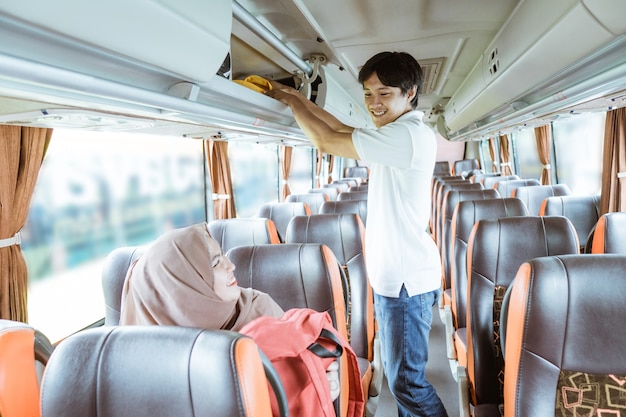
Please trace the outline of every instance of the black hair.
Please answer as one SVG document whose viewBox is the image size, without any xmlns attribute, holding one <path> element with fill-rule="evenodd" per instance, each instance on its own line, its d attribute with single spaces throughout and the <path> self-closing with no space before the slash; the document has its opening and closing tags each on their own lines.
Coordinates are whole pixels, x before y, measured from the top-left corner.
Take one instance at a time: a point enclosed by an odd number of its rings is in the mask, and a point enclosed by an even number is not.
<svg viewBox="0 0 626 417">
<path fill-rule="evenodd" d="M 404 96 L 415 86 L 417 87 L 416 95 L 411 102 L 413 109 L 417 108 L 418 100 L 418 96 L 421 90 L 423 82 L 423 75 L 421 67 L 414 57 L 407 53 L 403 52 L 380 52 L 369 59 L 363 66 L 359 72 L 358 80 L 362 85 L 375 72 L 379 79 L 384 85 L 392 87 L 399 87 Z"/>
</svg>

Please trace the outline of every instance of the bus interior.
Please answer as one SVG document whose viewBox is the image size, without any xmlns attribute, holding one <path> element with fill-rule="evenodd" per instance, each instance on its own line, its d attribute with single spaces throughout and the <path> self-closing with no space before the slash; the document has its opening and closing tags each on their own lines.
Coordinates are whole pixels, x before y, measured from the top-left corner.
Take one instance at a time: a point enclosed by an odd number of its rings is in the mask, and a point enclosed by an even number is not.
<svg viewBox="0 0 626 417">
<path fill-rule="evenodd" d="M 626 94 L 626 3 L 622 0 L 424 0 L 383 2 L 371 0 L 160 0 L 89 2 L 76 0 L 0 2 L 0 168 L 3 180 L 0 196 L 0 318 L 27 323 L 47 336 L 52 348 L 85 329 L 104 326 L 105 304 L 101 279 L 107 256 L 118 248 L 144 246 L 169 229 L 220 219 L 259 217 L 263 205 L 298 200 L 294 197 L 331 188 L 336 194 L 349 169 L 367 167 L 362 162 L 318 153 L 301 129 L 287 106 L 253 89 L 245 81 L 250 75 L 284 82 L 349 126 L 374 128 L 357 77 L 363 62 L 380 51 L 409 52 L 420 63 L 424 77 L 417 108 L 438 137 L 437 161 L 445 168 L 438 175 L 475 182 L 481 177 L 513 175 L 545 185 L 567 184 L 568 194 L 594 198 L 601 214 L 626 210 L 623 155 L 614 157 L 618 180 L 606 181 L 608 120 L 610 112 L 621 112 L 621 122 L 615 122 L 615 147 L 624 149 Z M 429 367 L 450 415 L 480 415 L 473 382 L 451 339 L 456 320 L 443 298 L 435 309 Z M 445 199 L 433 192 L 430 232 L 440 247 L 446 238 L 436 229 L 452 220 L 437 203 Z M 380 398 L 371 401 L 366 416 L 384 417 L 396 413 L 392 399 Z M 541 132 L 548 135 L 547 154 L 539 154 Z M 581 254 L 589 237 L 587 229 L 577 237 Z M 13 268 L 14 263 L 26 265 L 18 275 Z M 455 254 L 442 249 L 443 262 Z M 442 291 L 452 284 L 443 277 Z"/>
</svg>

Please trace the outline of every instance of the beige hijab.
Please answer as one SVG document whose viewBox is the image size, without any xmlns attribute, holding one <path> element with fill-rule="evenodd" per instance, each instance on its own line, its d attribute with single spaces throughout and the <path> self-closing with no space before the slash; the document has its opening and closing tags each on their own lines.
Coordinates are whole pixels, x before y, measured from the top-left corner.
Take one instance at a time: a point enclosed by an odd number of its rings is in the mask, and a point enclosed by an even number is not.
<svg viewBox="0 0 626 417">
<path fill-rule="evenodd" d="M 212 238 L 208 233 L 206 222 L 167 232 L 153 242 L 145 252 L 128 271 L 125 282 L 122 296 L 120 324 L 136 324 L 173 325 L 211 329 L 226 329 L 236 331 L 255 318 L 262 316 L 280 317 L 283 311 L 269 295 L 249 288 L 242 288 L 240 299 L 232 301 L 223 301 L 215 293 L 213 287 L 213 271 L 208 243 Z"/>
</svg>

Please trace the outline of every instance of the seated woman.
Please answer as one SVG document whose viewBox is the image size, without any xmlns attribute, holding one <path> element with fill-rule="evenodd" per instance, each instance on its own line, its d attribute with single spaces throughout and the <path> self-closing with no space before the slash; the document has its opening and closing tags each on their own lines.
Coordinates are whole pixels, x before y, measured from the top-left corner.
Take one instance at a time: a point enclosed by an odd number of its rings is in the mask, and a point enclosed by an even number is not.
<svg viewBox="0 0 626 417">
<path fill-rule="evenodd" d="M 138 260 L 132 265 L 127 274 L 122 295 L 120 325 L 169 325 L 238 331 L 254 319 L 264 316 L 281 317 L 284 313 L 280 306 L 267 294 L 250 288 L 239 287 L 233 273 L 235 266 L 223 253 L 218 242 L 209 235 L 206 222 L 167 232 L 152 243 Z M 335 360 L 327 369 L 332 401 L 339 396 L 338 364 Z"/>
<path fill-rule="evenodd" d="M 210 236 L 205 223 L 201 223 L 167 232 L 157 239 L 135 263 L 128 272 L 124 286 L 122 298 L 120 324 L 133 324 L 170 325 L 239 331 L 242 327 L 257 317 L 266 316 L 280 317 L 284 312 L 269 295 L 253 289 L 239 287 L 233 273 L 235 267 L 223 253 L 218 243 Z"/>
</svg>

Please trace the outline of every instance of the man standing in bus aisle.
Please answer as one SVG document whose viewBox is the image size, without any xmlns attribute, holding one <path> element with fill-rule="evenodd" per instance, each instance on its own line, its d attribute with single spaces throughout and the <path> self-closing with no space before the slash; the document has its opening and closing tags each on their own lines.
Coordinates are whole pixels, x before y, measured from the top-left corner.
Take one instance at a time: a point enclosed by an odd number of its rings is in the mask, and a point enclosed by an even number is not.
<svg viewBox="0 0 626 417">
<path fill-rule="evenodd" d="M 321 152 L 367 162 L 371 170 L 368 188 L 368 222 L 366 237 L 368 275 L 375 295 L 375 309 L 381 341 L 384 367 L 391 391 L 396 399 L 400 416 L 447 416 L 446 410 L 431 384 L 425 379 L 425 369 L 428 356 L 428 341 L 432 318 L 432 308 L 437 302 L 439 296 L 441 265 L 436 245 L 427 232 L 430 204 L 430 184 L 436 157 L 436 139 L 433 131 L 422 122 L 423 113 L 416 110 L 419 92 L 423 79 L 421 67 L 411 55 L 401 52 L 382 52 L 369 59 L 359 72 L 359 81 L 363 86 L 365 104 L 377 129 L 357 128 L 347 126 L 291 88 L 272 81 L 272 88 L 266 94 L 288 105 L 301 129 Z"/>
</svg>

